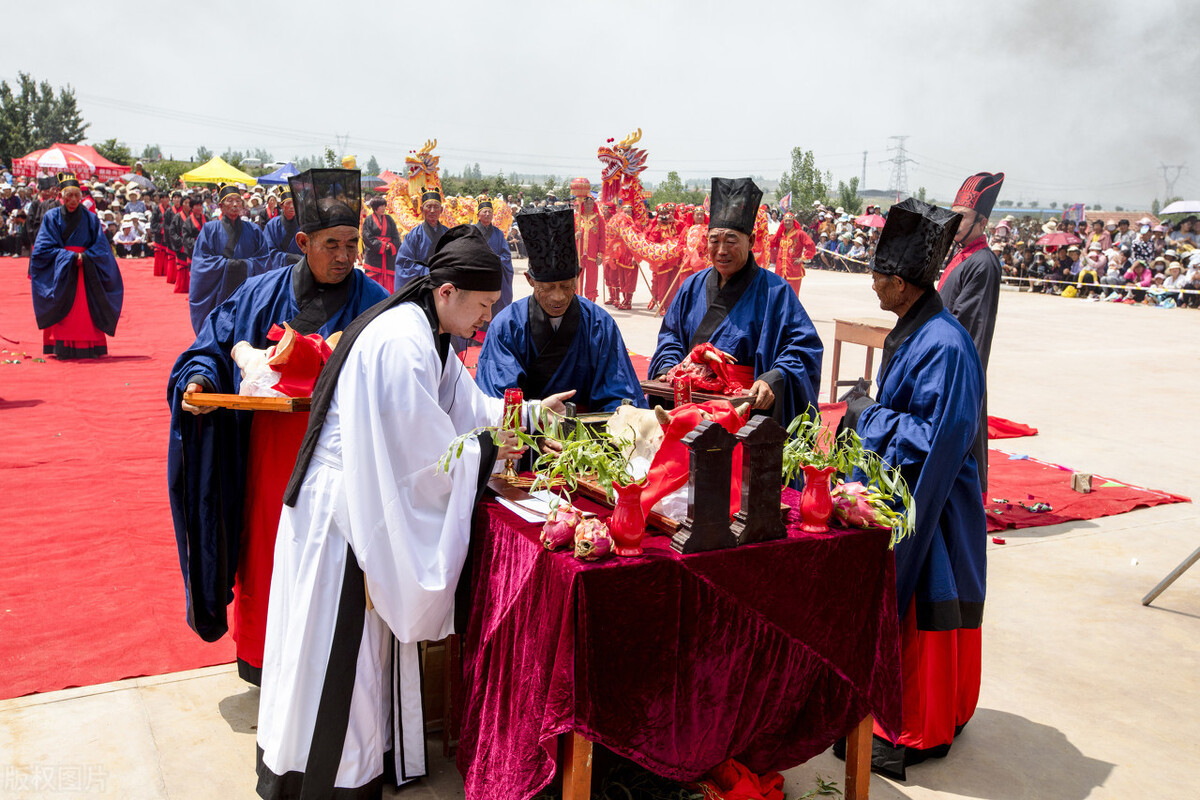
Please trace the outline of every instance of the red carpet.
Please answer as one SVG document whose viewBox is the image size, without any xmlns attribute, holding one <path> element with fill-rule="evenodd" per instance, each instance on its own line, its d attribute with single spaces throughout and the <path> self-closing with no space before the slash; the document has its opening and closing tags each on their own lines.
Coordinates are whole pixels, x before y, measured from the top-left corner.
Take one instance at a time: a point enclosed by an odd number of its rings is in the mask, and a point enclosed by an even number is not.
<svg viewBox="0 0 1200 800">
<path fill-rule="evenodd" d="M 989 451 L 989 483 L 987 511 L 989 532 L 1013 528 L 1022 528 L 1052 525 L 1070 521 L 1103 517 L 1127 512 L 1135 508 L 1190 501 L 1187 497 L 1148 489 L 1097 476 L 1092 479 L 1093 491 L 1084 495 L 1071 489 L 1071 468 L 993 449 Z M 1049 504 L 1051 510 L 1040 512 L 1028 510 L 1037 503 Z"/>
<path fill-rule="evenodd" d="M 4 257 L 0 263 L 0 361 L 20 360 L 20 364 L 0 363 L 0 484 L 5 498 L 0 503 L 0 642 L 0 698 L 200 667 L 234 660 L 231 640 L 206 645 L 186 625 L 183 589 L 166 492 L 166 450 L 169 416 L 166 404 L 166 380 L 175 358 L 194 338 L 189 324 L 186 297 L 152 274 L 152 259 L 120 261 L 126 296 L 116 338 L 109 339 L 109 356 L 95 361 L 35 362 L 41 355 L 41 335 L 34 324 L 26 261 Z"/>
</svg>

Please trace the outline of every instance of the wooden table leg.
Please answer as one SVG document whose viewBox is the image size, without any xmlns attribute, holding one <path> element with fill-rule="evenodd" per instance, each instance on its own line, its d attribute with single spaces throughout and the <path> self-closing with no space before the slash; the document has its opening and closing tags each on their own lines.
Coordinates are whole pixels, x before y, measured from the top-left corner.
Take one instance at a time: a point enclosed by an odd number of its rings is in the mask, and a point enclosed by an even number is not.
<svg viewBox="0 0 1200 800">
<path fill-rule="evenodd" d="M 870 770 L 871 766 L 873 720 L 872 715 L 868 715 L 847 734 L 846 747 L 845 800 L 867 800 L 869 796 Z"/>
<path fill-rule="evenodd" d="M 841 351 L 842 344 L 841 340 L 835 338 L 831 367 L 831 377 L 830 390 L 828 402 L 833 403 L 837 403 L 837 386 L 839 378 Z"/>
<path fill-rule="evenodd" d="M 593 751 L 593 744 L 575 731 L 563 736 L 564 741 L 562 767 L 563 800 L 590 800 L 591 794 Z"/>
</svg>

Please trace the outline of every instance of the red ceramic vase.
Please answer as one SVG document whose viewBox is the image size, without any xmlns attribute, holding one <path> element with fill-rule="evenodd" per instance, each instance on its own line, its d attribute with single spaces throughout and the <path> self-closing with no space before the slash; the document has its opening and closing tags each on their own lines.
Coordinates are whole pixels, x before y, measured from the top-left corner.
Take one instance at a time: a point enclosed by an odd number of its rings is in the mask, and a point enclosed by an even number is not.
<svg viewBox="0 0 1200 800">
<path fill-rule="evenodd" d="M 830 478 L 836 467 L 817 468 L 813 466 L 803 465 L 805 481 L 801 497 L 801 529 L 806 532 L 815 533 L 826 533 L 829 529 L 827 523 L 833 512 L 833 504 L 830 488 Z"/>
<path fill-rule="evenodd" d="M 619 556 L 637 556 L 643 553 L 641 545 L 646 529 L 646 520 L 641 503 L 642 493 L 646 485 L 645 481 L 622 486 L 615 482 L 613 487 L 617 497 L 614 511 L 608 521 L 608 527 L 614 543 L 614 552 Z"/>
</svg>

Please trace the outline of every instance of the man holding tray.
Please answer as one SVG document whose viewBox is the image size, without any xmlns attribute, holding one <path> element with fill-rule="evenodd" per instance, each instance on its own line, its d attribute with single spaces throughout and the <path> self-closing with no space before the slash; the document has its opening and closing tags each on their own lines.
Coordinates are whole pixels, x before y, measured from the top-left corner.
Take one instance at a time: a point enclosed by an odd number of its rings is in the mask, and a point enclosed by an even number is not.
<svg viewBox="0 0 1200 800">
<path fill-rule="evenodd" d="M 823 345 L 795 292 L 784 279 L 757 264 L 752 254 L 755 221 L 762 193 L 750 178 L 736 179 L 712 178 L 708 247 L 713 266 L 688 277 L 671 303 L 662 324 L 648 377 L 657 378 L 684 360 L 693 347 L 706 341 L 737 359 L 734 372 L 753 397 L 753 409 L 769 412 L 784 425 L 810 407 L 817 408 Z"/>
<path fill-rule="evenodd" d="M 167 386 L 172 414 L 168 467 L 170 498 L 185 585 L 189 624 L 206 642 L 218 640 L 227 630 L 226 606 L 237 582 L 234 626 L 240 675 L 256 685 L 260 679 L 273 550 L 284 488 L 307 424 L 307 413 L 249 412 L 195 406 L 183 400 L 185 392 L 237 393 L 242 379 L 230 351 L 239 340 L 264 350 L 272 327 L 286 322 L 300 334 L 318 333 L 325 337 L 344 329 L 356 316 L 388 296 L 384 289 L 354 268 L 358 242 L 359 174 L 356 170 L 311 170 L 290 179 L 299 229 L 296 238 L 305 255 L 297 264 L 252 278 L 204 318 L 195 343 L 177 359 Z"/>
</svg>

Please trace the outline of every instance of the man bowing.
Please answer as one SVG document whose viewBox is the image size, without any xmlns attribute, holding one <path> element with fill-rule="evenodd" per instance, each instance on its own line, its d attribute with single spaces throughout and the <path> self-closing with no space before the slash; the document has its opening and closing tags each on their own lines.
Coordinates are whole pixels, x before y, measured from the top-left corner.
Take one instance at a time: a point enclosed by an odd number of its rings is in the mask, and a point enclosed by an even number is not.
<svg viewBox="0 0 1200 800">
<path fill-rule="evenodd" d="M 442 638 L 454 630 L 455 592 L 467 554 L 473 508 L 496 459 L 519 455 L 513 436 L 501 436 L 501 447 L 475 429 L 500 424 L 505 401 L 483 395 L 461 362 L 449 354 L 451 334 L 469 338 L 489 317 L 501 286 L 501 262 L 474 226 L 462 225 L 444 234 L 428 261 L 428 274 L 412 281 L 350 325 L 317 382 L 309 426 L 286 493 L 278 535 L 259 710 L 257 788 L 263 798 L 380 796 L 386 757 L 391 757 L 398 783 L 426 774 L 417 642 Z M 561 414 L 567 394 L 546 399 L 544 406 Z M 456 454 L 444 471 L 438 463 L 454 441 Z"/>
<path fill-rule="evenodd" d="M 734 357 L 753 398 L 753 409 L 769 412 L 784 425 L 810 407 L 817 408 L 823 346 L 815 329 L 794 291 L 783 278 L 758 266 L 751 252 L 756 217 L 762 193 L 750 178 L 736 179 L 712 178 L 708 247 L 713 266 L 688 277 L 672 302 L 662 324 L 648 377 L 659 377 L 684 360 L 692 348 L 706 341 Z"/>
</svg>

